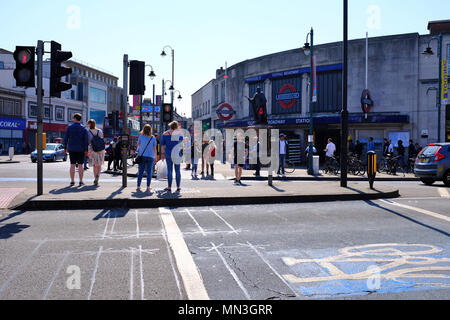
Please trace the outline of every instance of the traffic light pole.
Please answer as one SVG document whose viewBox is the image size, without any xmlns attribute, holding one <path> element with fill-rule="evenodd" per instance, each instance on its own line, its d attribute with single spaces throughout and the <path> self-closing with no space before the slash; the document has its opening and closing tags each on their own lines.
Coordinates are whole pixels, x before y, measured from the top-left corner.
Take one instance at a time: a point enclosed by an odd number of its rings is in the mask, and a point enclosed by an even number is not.
<svg viewBox="0 0 450 320">
<path fill-rule="evenodd" d="M 347 161 L 348 155 L 348 92 L 348 0 L 344 0 L 343 6 L 344 16 L 344 21 L 343 32 L 344 36 L 343 43 L 343 87 L 342 106 L 343 108 L 341 114 L 341 171 L 341 187 L 346 188 L 348 184 L 348 165 Z"/>
<path fill-rule="evenodd" d="M 123 61 L 123 92 L 122 107 L 123 119 L 122 132 L 122 136 L 126 135 L 128 131 L 128 70 L 129 64 L 128 59 L 128 55 L 125 54 Z M 124 146 L 125 146 L 124 141 L 121 141 L 122 147 L 122 187 L 127 189 L 127 168 L 128 152 L 128 148 L 125 149 Z"/>
<path fill-rule="evenodd" d="M 163 123 L 163 110 L 162 110 L 164 103 L 165 84 L 164 78 L 162 81 L 162 93 L 161 100 L 162 98 L 160 109 L 160 131 L 159 129 L 160 137 L 160 142 L 162 142 L 162 136 L 164 132 Z"/>
<path fill-rule="evenodd" d="M 39 40 L 37 44 L 37 102 L 38 106 L 37 115 L 37 196 L 43 195 L 43 65 L 44 45 L 43 41 Z"/>
</svg>

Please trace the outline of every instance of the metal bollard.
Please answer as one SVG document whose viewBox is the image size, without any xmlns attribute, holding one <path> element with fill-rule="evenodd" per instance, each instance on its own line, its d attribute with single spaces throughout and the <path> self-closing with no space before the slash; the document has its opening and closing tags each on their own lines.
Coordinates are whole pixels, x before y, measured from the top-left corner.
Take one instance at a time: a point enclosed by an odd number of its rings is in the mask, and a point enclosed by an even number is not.
<svg viewBox="0 0 450 320">
<path fill-rule="evenodd" d="M 367 153 L 368 157 L 368 170 L 367 170 L 370 187 L 373 191 L 374 187 L 374 184 L 376 176 L 377 168 L 377 156 L 376 152 L 372 151 L 371 151 Z"/>
</svg>

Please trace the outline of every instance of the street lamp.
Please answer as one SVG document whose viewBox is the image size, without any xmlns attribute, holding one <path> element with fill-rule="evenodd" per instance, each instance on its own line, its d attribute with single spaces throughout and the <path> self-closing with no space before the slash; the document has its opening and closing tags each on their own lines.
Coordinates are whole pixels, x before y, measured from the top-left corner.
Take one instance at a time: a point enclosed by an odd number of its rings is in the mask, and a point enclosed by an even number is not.
<svg viewBox="0 0 450 320">
<path fill-rule="evenodd" d="M 155 94 L 155 86 L 153 83 L 153 93 L 152 100 L 153 104 L 152 121 L 152 127 L 154 131 L 155 115 L 155 108 L 154 104 Z M 146 67 L 150 67 L 151 69 L 151 71 L 148 76 L 152 82 L 155 79 L 156 75 L 153 68 L 150 64 L 147 64 Z M 141 131 L 143 127 L 143 117 L 142 108 L 142 104 L 141 102 L 140 119 L 140 121 Z"/>
<path fill-rule="evenodd" d="M 152 66 L 148 64 L 147 63 L 146 67 L 150 67 L 151 69 L 151 71 L 148 76 L 149 76 L 150 80 L 154 80 L 156 76 L 156 75 Z"/>
<path fill-rule="evenodd" d="M 175 90 L 174 87 L 174 49 L 170 46 L 168 45 L 164 47 L 162 52 L 161 55 L 162 57 L 166 57 L 167 55 L 165 51 L 167 47 L 168 48 L 171 50 L 172 56 L 172 84 L 170 88 L 169 89 L 170 91 L 174 91 Z"/>
<path fill-rule="evenodd" d="M 169 92 L 170 90 L 173 95 L 174 88 L 171 81 L 170 80 L 166 80 L 164 83 L 164 87 L 166 87 L 168 82 L 169 84 L 170 82 Z M 164 95 L 167 95 L 167 93 L 165 89 L 164 91 Z"/>
<path fill-rule="evenodd" d="M 442 105 L 441 101 L 442 89 L 442 74 L 441 70 L 442 66 L 442 46 L 443 38 L 442 34 L 439 34 L 439 36 L 432 37 L 428 42 L 427 48 L 425 50 L 422 54 L 428 56 L 434 55 L 434 53 L 430 45 L 431 41 L 436 40 L 438 41 L 438 53 L 439 63 L 438 67 L 439 81 L 437 93 L 437 98 L 436 103 L 438 110 L 438 142 L 442 141 L 441 140 L 441 109 Z"/>
<path fill-rule="evenodd" d="M 314 175 L 313 162 L 314 147 L 313 140 L 314 131 L 313 124 L 313 76 L 314 60 L 313 62 L 314 56 L 314 46 L 313 42 L 314 38 L 314 32 L 312 27 L 311 30 L 307 35 L 306 42 L 302 49 L 305 55 L 311 57 L 310 62 L 311 71 L 310 72 L 310 93 L 309 110 L 310 118 L 309 116 L 310 122 L 310 131 L 308 139 L 309 141 L 308 164 L 309 162 L 308 171 L 308 175 Z M 311 41 L 311 46 L 308 41 L 308 36 Z"/>
<path fill-rule="evenodd" d="M 349 116 L 348 109 L 348 0 L 343 0 L 343 49 L 342 51 L 343 55 L 342 96 L 341 126 L 341 148 L 340 152 L 341 158 L 340 164 L 341 168 L 341 173 L 340 184 L 342 188 L 347 188 L 348 184 L 348 135 L 349 131 L 348 126 L 348 120 Z"/>
<path fill-rule="evenodd" d="M 174 95 L 177 91 L 179 94 L 180 95 L 176 98 L 181 101 L 183 99 L 181 95 L 181 92 L 179 90 L 175 90 L 174 93 Z"/>
</svg>

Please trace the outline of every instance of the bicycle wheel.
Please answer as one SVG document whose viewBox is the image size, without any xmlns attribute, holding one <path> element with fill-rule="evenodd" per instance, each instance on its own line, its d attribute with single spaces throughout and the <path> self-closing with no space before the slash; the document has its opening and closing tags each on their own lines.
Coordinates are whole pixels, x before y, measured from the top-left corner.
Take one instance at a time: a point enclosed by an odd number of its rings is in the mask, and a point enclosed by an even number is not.
<svg viewBox="0 0 450 320">
<path fill-rule="evenodd" d="M 291 174 L 295 172 L 295 167 L 294 163 L 288 162 L 285 168 L 285 172 L 289 174 Z"/>
<path fill-rule="evenodd" d="M 386 171 L 386 167 L 385 160 L 384 162 L 383 160 L 379 162 L 377 166 L 377 172 L 380 173 L 384 173 L 382 172 Z"/>
</svg>

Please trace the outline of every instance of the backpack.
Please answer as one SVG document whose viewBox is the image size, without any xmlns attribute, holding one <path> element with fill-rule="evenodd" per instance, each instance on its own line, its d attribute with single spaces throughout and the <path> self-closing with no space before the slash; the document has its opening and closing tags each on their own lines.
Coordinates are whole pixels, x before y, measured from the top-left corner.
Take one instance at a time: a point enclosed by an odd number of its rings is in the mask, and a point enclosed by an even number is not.
<svg viewBox="0 0 450 320">
<path fill-rule="evenodd" d="M 104 150 L 105 150 L 105 143 L 103 139 L 99 137 L 99 131 L 97 131 L 97 135 L 95 137 L 90 130 L 89 131 L 93 137 L 92 142 L 91 140 L 92 147 L 94 152 L 100 152 Z"/>
</svg>

